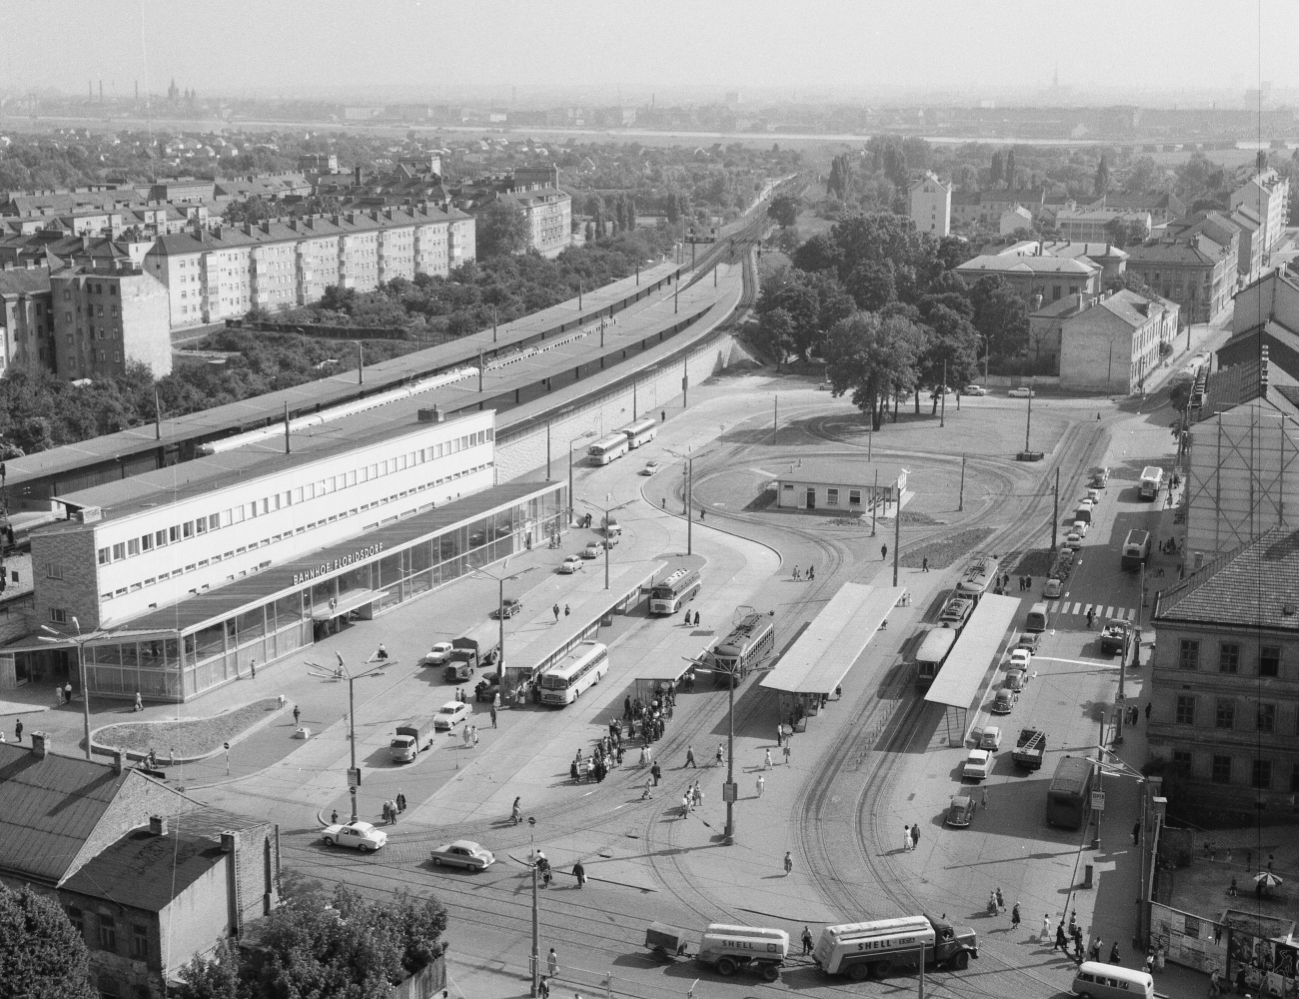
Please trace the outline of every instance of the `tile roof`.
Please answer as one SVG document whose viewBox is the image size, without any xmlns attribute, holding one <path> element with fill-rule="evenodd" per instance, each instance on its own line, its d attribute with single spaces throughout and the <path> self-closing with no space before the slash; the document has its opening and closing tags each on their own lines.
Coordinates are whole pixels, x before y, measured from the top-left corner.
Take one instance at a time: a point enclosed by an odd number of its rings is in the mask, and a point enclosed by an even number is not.
<svg viewBox="0 0 1299 999">
<path fill-rule="evenodd" d="M 1128 251 L 1131 264 L 1195 264 L 1212 266 L 1222 261 L 1230 253 L 1229 249 L 1202 235 L 1197 234 L 1191 242 L 1162 240 L 1130 247 Z"/>
<path fill-rule="evenodd" d="M 1299 577 L 1299 532 L 1278 527 L 1214 560 L 1160 595 L 1153 619 L 1155 624 L 1180 622 L 1241 627 L 1251 627 L 1299 633 Z"/>
<path fill-rule="evenodd" d="M 980 255 L 956 267 L 957 275 L 989 273 L 1034 273 L 1070 275 L 1083 277 L 1096 273 L 1099 268 L 1076 259 L 1048 256 L 995 255 Z"/>
<path fill-rule="evenodd" d="M 45 268 L 24 268 L 0 271 L 0 295 L 36 294 L 50 291 L 50 271 Z"/>
<path fill-rule="evenodd" d="M 1274 362 L 1269 363 L 1266 396 L 1262 396 L 1261 361 L 1257 356 L 1212 372 L 1207 379 L 1204 402 L 1196 413 L 1195 422 L 1203 422 L 1219 414 L 1243 405 L 1260 400 L 1279 412 L 1293 418 L 1299 418 L 1299 387 L 1289 375 Z"/>
</svg>

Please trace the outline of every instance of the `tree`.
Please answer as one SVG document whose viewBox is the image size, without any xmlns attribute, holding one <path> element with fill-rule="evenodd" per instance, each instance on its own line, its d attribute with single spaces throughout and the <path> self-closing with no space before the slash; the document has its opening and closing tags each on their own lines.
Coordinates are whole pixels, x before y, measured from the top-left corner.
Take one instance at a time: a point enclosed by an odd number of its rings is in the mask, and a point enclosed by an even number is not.
<svg viewBox="0 0 1299 999">
<path fill-rule="evenodd" d="M 820 233 L 813 236 L 798 247 L 792 257 L 792 265 L 799 270 L 811 273 L 829 269 L 838 272 L 841 255 L 838 246 L 829 233 Z"/>
<path fill-rule="evenodd" d="M 977 331 L 988 339 L 989 353 L 999 357 L 1016 357 L 1027 347 L 1029 326 L 1026 306 L 1019 295 L 998 276 L 988 276 L 978 280 L 971 290 L 970 298 L 974 309 L 974 325 Z"/>
<path fill-rule="evenodd" d="M 1123 181 L 1123 188 L 1126 193 L 1137 194 L 1146 192 L 1154 188 L 1162 175 L 1159 167 L 1151 156 L 1143 156 L 1133 161 Z"/>
<path fill-rule="evenodd" d="M 221 215 L 224 222 L 233 226 L 248 224 L 258 224 L 268 219 L 277 217 L 281 213 L 273 203 L 255 195 L 243 200 L 230 202 L 222 210 Z"/>
<path fill-rule="evenodd" d="M 853 270 L 849 276 L 846 288 L 860 310 L 876 312 L 897 298 L 893 267 L 889 262 L 880 263 L 873 261 L 865 261 Z"/>
<path fill-rule="evenodd" d="M 827 194 L 842 201 L 847 200 L 853 186 L 852 164 L 848 154 L 844 153 L 836 156 L 832 159 L 830 175 L 827 181 Z"/>
<path fill-rule="evenodd" d="M 1003 154 L 999 150 L 994 152 L 991 159 L 990 174 L 990 183 L 993 188 L 997 187 L 1001 182 L 1004 176 L 1004 163 Z"/>
<path fill-rule="evenodd" d="M 833 393 L 837 397 L 851 392 L 851 401 L 860 411 L 870 413 L 873 429 L 879 430 L 883 413 L 890 395 L 899 392 L 910 392 L 916 381 L 916 366 L 926 335 L 920 327 L 902 316 L 881 317 L 878 313 L 857 312 L 837 323 L 828 333 L 823 349 Z"/>
<path fill-rule="evenodd" d="M 1104 195 L 1108 189 L 1110 181 L 1110 173 L 1108 163 L 1106 157 L 1101 155 L 1097 168 L 1094 183 L 1094 194 L 1098 196 Z"/>
<path fill-rule="evenodd" d="M 764 352 L 776 358 L 777 373 L 786 356 L 794 350 L 795 344 L 793 320 L 785 309 L 778 307 L 760 316 L 753 330 L 753 338 L 757 346 Z"/>
<path fill-rule="evenodd" d="M 906 156 L 900 141 L 893 137 L 893 141 L 888 142 L 884 147 L 881 158 L 882 170 L 886 177 L 899 189 L 906 189 L 909 185 L 909 176 Z"/>
<path fill-rule="evenodd" d="M 90 984 L 89 954 L 81 935 L 73 926 L 58 903 L 33 891 L 29 886 L 15 891 L 0 883 L 0 999 L 92 999 L 99 994 Z"/>
<path fill-rule="evenodd" d="M 1115 216 L 1106 223 L 1105 229 L 1108 240 L 1121 250 L 1131 244 L 1141 242 L 1144 232 L 1144 227 L 1137 221 L 1119 216 Z"/>
<path fill-rule="evenodd" d="M 787 228 L 795 225 L 798 213 L 798 204 L 795 198 L 788 194 L 782 193 L 773 197 L 768 207 L 768 214 L 777 224 Z"/>
<path fill-rule="evenodd" d="M 919 365 L 919 384 L 934 388 L 942 386 L 962 385 L 974 380 L 978 370 L 977 362 L 979 341 L 979 334 L 967 317 L 941 304 L 933 304 L 926 317 L 926 324 L 932 332 Z M 920 398 L 917 394 L 917 412 Z"/>
<path fill-rule="evenodd" d="M 1016 169 L 1014 148 L 1007 151 L 1005 161 L 1005 175 L 1007 190 L 1013 190 L 1016 186 Z"/>
<path fill-rule="evenodd" d="M 512 201 L 497 199 L 479 212 L 476 221 L 476 255 L 482 259 L 523 252 L 528 246 L 530 232 L 528 220 L 522 208 Z"/>
<path fill-rule="evenodd" d="M 251 985 L 241 979 L 241 967 L 238 950 L 222 940 L 211 957 L 196 956 L 179 970 L 180 985 L 171 992 L 174 999 L 254 999 L 255 995 Z"/>
</svg>

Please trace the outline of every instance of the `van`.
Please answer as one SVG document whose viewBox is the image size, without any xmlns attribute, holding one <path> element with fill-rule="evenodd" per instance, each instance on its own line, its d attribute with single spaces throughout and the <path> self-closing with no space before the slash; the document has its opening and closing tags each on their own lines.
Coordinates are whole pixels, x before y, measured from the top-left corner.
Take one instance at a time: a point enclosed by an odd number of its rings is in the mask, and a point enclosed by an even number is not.
<svg viewBox="0 0 1299 999">
<path fill-rule="evenodd" d="M 1092 523 L 1093 504 L 1087 501 L 1083 501 L 1077 508 L 1074 515 L 1074 522 L 1080 521 L 1089 525 Z"/>
<path fill-rule="evenodd" d="M 1123 546 L 1121 558 L 1121 568 L 1125 570 L 1136 569 L 1147 562 L 1150 554 L 1151 544 L 1151 537 L 1150 532 L 1139 529 L 1132 529 L 1128 533 Z"/>
<path fill-rule="evenodd" d="M 1048 608 L 1046 602 L 1038 602 L 1033 605 L 1028 614 L 1025 625 L 1025 631 L 1041 633 L 1047 631 L 1047 616 Z"/>
<path fill-rule="evenodd" d="M 1075 994 L 1093 999 L 1154 999 L 1154 983 L 1150 974 L 1117 965 L 1088 961 L 1080 965 L 1072 982 L 1071 991 Z"/>
<path fill-rule="evenodd" d="M 435 730 L 433 717 L 422 717 L 401 724 L 396 727 L 395 734 L 390 743 L 390 757 L 397 762 L 413 762 L 422 750 L 431 746 Z"/>
</svg>

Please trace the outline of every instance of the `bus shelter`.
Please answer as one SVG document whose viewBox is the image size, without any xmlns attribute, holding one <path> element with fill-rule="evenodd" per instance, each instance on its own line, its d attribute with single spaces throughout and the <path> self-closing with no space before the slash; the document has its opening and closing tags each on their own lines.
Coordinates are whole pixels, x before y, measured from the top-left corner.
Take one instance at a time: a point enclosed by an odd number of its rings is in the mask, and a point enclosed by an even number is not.
<svg viewBox="0 0 1299 999">
<path fill-rule="evenodd" d="M 977 708 L 990 663 L 995 662 L 1002 643 L 1020 605 L 1020 600 L 1015 597 L 985 594 L 970 617 L 925 696 L 927 702 L 941 704 L 945 709 L 948 743 L 952 745 L 963 744 L 968 735 L 970 711 Z M 959 739 L 953 739 L 953 731 L 959 733 Z"/>
<path fill-rule="evenodd" d="M 877 587 L 856 583 L 845 583 L 761 681 L 761 686 L 779 692 L 781 721 L 796 731 L 805 731 L 807 718 L 818 714 L 865 649 L 872 636 L 884 627 L 889 612 L 896 606 L 910 600 L 905 587 Z"/>
</svg>

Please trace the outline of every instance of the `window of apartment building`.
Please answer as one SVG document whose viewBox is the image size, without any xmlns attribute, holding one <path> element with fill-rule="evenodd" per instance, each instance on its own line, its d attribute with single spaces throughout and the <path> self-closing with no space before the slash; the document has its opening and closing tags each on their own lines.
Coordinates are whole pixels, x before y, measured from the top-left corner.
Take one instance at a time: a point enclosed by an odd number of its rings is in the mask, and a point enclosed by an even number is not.
<svg viewBox="0 0 1299 999">
<path fill-rule="evenodd" d="M 839 490 L 836 488 L 827 488 L 827 505 L 831 506 L 835 506 L 839 504 Z"/>
<path fill-rule="evenodd" d="M 1184 768 L 1189 773 L 1193 761 L 1191 752 L 1184 750 L 1174 750 L 1172 754 L 1172 760 L 1175 765 L 1180 768 Z"/>
<path fill-rule="evenodd" d="M 66 624 L 68 619 L 67 611 L 63 608 L 52 608 L 50 610 L 50 620 L 55 623 Z"/>
<path fill-rule="evenodd" d="M 115 952 L 117 948 L 116 927 L 113 917 L 101 913 L 97 915 L 98 939 L 100 949 Z"/>
<path fill-rule="evenodd" d="M 1281 647 L 1265 646 L 1260 650 L 1259 671 L 1259 676 L 1274 677 L 1278 676 L 1281 657 Z"/>
<path fill-rule="evenodd" d="M 861 490 L 849 490 L 849 506 L 857 506 L 861 505 Z"/>
<path fill-rule="evenodd" d="M 1257 758 L 1252 761 L 1251 786 L 1256 789 L 1270 790 L 1272 781 L 1272 761 Z"/>
<path fill-rule="evenodd" d="M 101 999 L 121 999 L 121 995 L 118 982 L 113 976 L 106 974 L 98 974 L 96 981 L 96 988 L 100 995 Z"/>
<path fill-rule="evenodd" d="M 111 547 L 104 547 L 97 550 L 98 564 L 108 564 L 111 560 Z M 59 577 L 51 577 L 55 579 Z"/>
<path fill-rule="evenodd" d="M 1199 641 L 1190 639 L 1180 639 L 1179 668 L 1190 670 L 1198 669 L 1199 647 Z"/>
<path fill-rule="evenodd" d="M 85 927 L 84 914 L 81 908 L 74 906 L 69 906 L 67 910 L 67 915 L 69 920 L 78 934 L 84 939 L 85 933 Z M 1296 766 L 1296 773 L 1299 774 L 1299 766 Z"/>
<path fill-rule="evenodd" d="M 46 578 L 61 580 L 64 578 L 64 571 L 61 563 L 51 561 L 46 564 Z"/>
<path fill-rule="evenodd" d="M 1235 674 L 1239 672 L 1240 647 L 1238 643 L 1224 642 L 1220 644 L 1219 672 Z"/>
<path fill-rule="evenodd" d="M 1218 699 L 1216 705 L 1216 727 L 1219 729 L 1232 729 L 1234 725 L 1235 703 L 1233 699 Z"/>
<path fill-rule="evenodd" d="M 1256 724 L 1258 733 L 1271 734 L 1275 733 L 1276 711 L 1276 705 L 1271 703 L 1260 703 L 1257 707 Z"/>
<path fill-rule="evenodd" d="M 1177 699 L 1176 714 L 1176 723 L 1184 725 L 1194 725 L 1196 700 L 1193 695 L 1179 695 Z"/>
<path fill-rule="evenodd" d="M 153 549 L 154 545 L 154 538 L 153 534 L 145 534 L 140 539 L 140 547 L 142 551 L 147 552 Z"/>
<path fill-rule="evenodd" d="M 168 531 L 164 529 L 155 532 L 154 537 L 156 547 L 160 548 L 166 546 L 168 543 Z"/>
<path fill-rule="evenodd" d="M 149 951 L 149 936 L 147 927 L 136 924 L 131 924 L 131 958 L 147 959 Z"/>
<path fill-rule="evenodd" d="M 119 543 L 115 543 L 112 547 L 113 560 L 115 561 L 126 558 L 126 546 L 124 541 Z"/>
<path fill-rule="evenodd" d="M 1212 782 L 1218 784 L 1231 784 L 1232 757 L 1228 755 L 1215 755 L 1212 762 L 1211 777 Z"/>
</svg>

